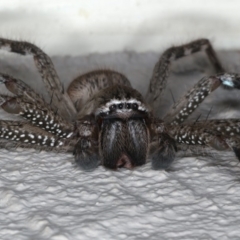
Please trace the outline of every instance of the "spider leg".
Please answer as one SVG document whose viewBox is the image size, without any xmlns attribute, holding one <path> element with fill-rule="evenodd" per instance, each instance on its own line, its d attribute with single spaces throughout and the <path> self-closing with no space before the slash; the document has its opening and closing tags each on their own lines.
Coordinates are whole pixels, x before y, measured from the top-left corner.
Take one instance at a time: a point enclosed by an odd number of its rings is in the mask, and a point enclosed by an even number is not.
<svg viewBox="0 0 240 240">
<path fill-rule="evenodd" d="M 164 121 L 173 124 L 171 125 L 176 125 L 180 124 L 186 120 L 197 108 L 204 100 L 207 96 L 221 85 L 228 89 L 237 88 L 235 89 L 240 89 L 240 77 L 238 74 L 234 74 L 222 73 L 224 74 L 219 74 L 212 76 L 203 78 L 171 107 L 171 109 L 166 116 L 163 117 Z"/>
<path fill-rule="evenodd" d="M 76 121 L 76 136 L 78 140 L 75 146 L 73 153 L 75 157 L 75 161 L 79 167 L 83 169 L 84 170 L 89 171 L 93 170 L 101 164 L 101 160 L 99 156 L 98 134 L 98 128 L 95 121 L 93 116 L 85 116 L 83 119 Z"/>
<path fill-rule="evenodd" d="M 23 147 L 24 148 L 33 148 L 41 150 L 64 152 L 73 152 L 75 156 L 76 162 L 79 166 L 86 170 L 90 170 L 96 168 L 100 163 L 98 155 L 98 146 L 97 142 L 91 135 L 96 135 L 95 122 L 86 118 L 79 120 L 74 123 L 70 123 L 54 112 L 50 106 L 45 102 L 43 98 L 34 91 L 26 84 L 20 80 L 4 74 L 0 74 L 0 82 L 4 84 L 10 92 L 14 93 L 16 96 L 12 97 L 10 96 L 0 95 L 0 105 L 5 111 L 14 114 L 18 114 L 30 122 L 28 123 L 24 122 L 6 121 L 0 120 L 0 147 L 9 148 Z"/>
<path fill-rule="evenodd" d="M 26 84 L 20 80 L 4 74 L 0 74 L 0 82 L 4 83 L 8 90 L 18 96 L 12 97 L 8 96 L 0 95 L 1 102 L 0 104 L 3 109 L 7 112 L 14 114 L 18 114 L 30 122 L 34 125 L 39 127 L 61 138 L 68 138 L 72 135 L 73 129 L 73 124 L 69 123 L 61 117 L 54 112 L 49 105 L 45 102 L 43 98 L 39 95 Z"/>
<path fill-rule="evenodd" d="M 190 124 L 186 124 L 174 126 L 167 126 L 169 133 L 175 140 L 179 144 L 184 144 L 189 146 L 189 147 L 198 145 L 210 147 L 215 149 L 219 151 L 234 151 L 236 157 L 240 160 L 240 119 L 218 119 L 216 120 L 202 121 Z"/>
<path fill-rule="evenodd" d="M 73 138 L 69 140 L 67 139 L 62 139 L 41 129 L 30 124 L 25 122 L 8 121 L 0 120 L 0 147 L 7 148 L 14 148 L 18 147 L 29 148 L 33 148 L 41 150 L 51 151 L 64 152 L 72 152 L 77 141 Z"/>
<path fill-rule="evenodd" d="M 9 113 L 14 114 L 18 114 L 29 121 L 33 125 L 45 130 L 48 132 L 53 134 L 61 138 L 68 138 L 72 136 L 73 132 L 73 124 L 67 122 L 58 115 L 53 112 L 50 108 L 39 103 L 33 103 L 21 97 L 12 97 L 0 95 L 2 109 Z"/>
<path fill-rule="evenodd" d="M 161 95 L 166 86 L 167 80 L 169 73 L 169 69 L 172 61 L 191 54 L 201 51 L 205 50 L 209 59 L 215 68 L 217 73 L 225 72 L 211 44 L 208 39 L 200 39 L 195 41 L 194 41 L 182 46 L 174 47 L 167 49 L 162 55 L 159 60 L 156 64 L 154 68 L 152 77 L 151 77 L 149 86 L 146 98 L 148 102 L 154 105 L 157 100 Z"/>
<path fill-rule="evenodd" d="M 67 119 L 72 119 L 76 112 L 74 106 L 67 93 L 66 93 L 62 84 L 60 81 L 52 62 L 48 55 L 44 53 L 41 49 L 34 45 L 30 43 L 21 41 L 16 41 L 0 38 L 0 49 L 5 51 L 12 52 L 23 55 L 29 55 L 33 56 L 35 64 L 38 70 L 41 74 L 41 76 L 49 93 L 52 98 L 52 106 L 55 111 L 57 108 L 61 116 Z"/>
<path fill-rule="evenodd" d="M 27 99 L 32 102 L 38 102 L 44 105 L 45 104 L 46 104 L 43 98 L 32 89 L 25 83 L 22 81 L 18 79 L 16 79 L 9 75 L 0 73 L 0 83 L 4 84 L 9 91 L 18 96 L 25 97 L 23 98 Z"/>
</svg>

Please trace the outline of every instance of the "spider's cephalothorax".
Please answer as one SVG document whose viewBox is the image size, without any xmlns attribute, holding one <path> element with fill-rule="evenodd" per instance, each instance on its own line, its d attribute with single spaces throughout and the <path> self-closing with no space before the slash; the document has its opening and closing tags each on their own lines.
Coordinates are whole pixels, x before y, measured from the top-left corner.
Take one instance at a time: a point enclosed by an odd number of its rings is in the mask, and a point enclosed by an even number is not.
<svg viewBox="0 0 240 240">
<path fill-rule="evenodd" d="M 150 151 L 151 140 L 157 135 L 152 128 L 152 114 L 150 109 L 145 102 L 141 94 L 129 86 L 129 82 L 114 84 L 115 85 L 97 89 L 99 90 L 95 93 L 90 95 L 91 91 L 89 90 L 89 99 L 85 103 L 78 115 L 78 119 L 82 122 L 83 118 L 85 123 L 91 126 L 95 125 L 95 131 L 90 131 L 91 135 L 86 136 L 85 132 L 78 131 L 80 138 L 79 144 L 76 145 L 75 152 L 77 162 L 83 169 L 90 169 L 96 166 L 100 163 L 106 167 L 113 169 L 121 167 L 131 168 L 145 164 Z M 168 153 L 165 160 L 165 164 L 169 164 L 174 160 L 175 143 L 168 135 L 169 144 L 173 144 L 172 152 Z M 73 82 L 74 88 L 80 89 L 77 84 L 81 84 L 81 80 L 78 79 Z M 160 123 L 159 128 L 161 128 L 160 132 L 164 133 L 164 128 Z M 72 90 L 71 84 L 68 90 L 70 97 Z M 114 74 L 120 79 L 121 75 L 115 72 Z M 74 103 L 79 105 L 79 101 L 75 100 Z M 110 73 L 105 71 L 105 75 Z M 82 91 L 86 90 L 85 86 Z M 89 89 L 93 87 L 89 86 Z"/>
<path fill-rule="evenodd" d="M 133 88 L 127 78 L 122 74 L 112 71 L 100 70 L 91 72 L 81 76 L 73 81 L 65 91 L 59 79 L 51 60 L 44 52 L 34 45 L 27 42 L 14 41 L 0 38 L 0 49 L 9 51 L 24 55 L 32 55 L 51 98 L 50 105 L 42 97 L 22 81 L 5 74 L 0 74 L 0 80 L 14 96 L 0 95 L 0 103 L 2 108 L 9 113 L 20 115 L 26 121 L 8 121 L 0 120 L 0 147 L 8 148 L 21 147 L 60 152 L 72 152 L 78 165 L 87 170 L 94 169 L 100 164 L 111 169 L 122 167 L 131 168 L 145 164 L 147 160 L 151 160 L 153 169 L 165 169 L 170 166 L 179 150 L 189 150 L 191 154 L 202 154 L 204 149 L 205 154 L 218 151 L 233 151 L 239 160 L 240 156 L 240 119 L 223 119 L 200 121 L 184 123 L 188 117 L 210 93 L 222 85 L 228 88 L 240 88 L 240 80 L 239 75 L 225 73 L 208 39 L 201 39 L 182 46 L 170 48 L 164 52 L 156 64 L 149 86 L 146 98 Z M 175 103 L 162 120 L 158 119 L 154 114 L 159 110 L 154 108 L 160 99 L 165 88 L 171 62 L 186 55 L 205 50 L 217 73 L 212 76 L 203 78 L 179 100 Z"/>
</svg>

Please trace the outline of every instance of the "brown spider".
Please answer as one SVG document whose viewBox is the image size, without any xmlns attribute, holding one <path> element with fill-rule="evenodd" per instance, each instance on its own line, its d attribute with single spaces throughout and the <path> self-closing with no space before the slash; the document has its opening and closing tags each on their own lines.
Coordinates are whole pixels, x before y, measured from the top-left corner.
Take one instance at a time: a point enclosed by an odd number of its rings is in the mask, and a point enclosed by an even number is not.
<svg viewBox="0 0 240 240">
<path fill-rule="evenodd" d="M 32 55 L 51 98 L 51 102 L 47 103 L 43 98 L 22 81 L 5 74 L 0 74 L 0 80 L 14 96 L 0 95 L 2 108 L 7 112 L 14 114 L 18 114 L 27 121 L 0 121 L 0 148 L 19 147 L 61 152 L 72 152 L 75 156 L 76 163 L 85 170 L 91 170 L 101 164 L 107 168 L 114 169 L 121 167 L 131 168 L 145 164 L 147 159 L 151 159 L 153 169 L 167 169 L 175 158 L 177 150 L 187 149 L 193 155 L 216 151 L 234 151 L 239 160 L 240 156 L 240 120 L 238 119 L 196 121 L 188 123 L 183 123 L 188 117 L 210 93 L 221 85 L 230 88 L 240 88 L 239 75 L 225 73 L 208 39 L 200 39 L 185 45 L 170 48 L 164 52 L 154 68 L 147 95 L 145 100 L 139 92 L 131 87 L 129 80 L 123 75 L 117 72 L 100 70 L 91 72 L 79 77 L 72 81 L 66 92 L 60 81 L 50 58 L 41 50 L 31 43 L 0 39 L 0 49 L 24 55 Z M 162 120 L 155 117 L 153 110 L 165 88 L 171 62 L 186 55 L 205 50 L 217 73 L 213 76 L 203 78 L 178 101 L 176 102 Z"/>
</svg>

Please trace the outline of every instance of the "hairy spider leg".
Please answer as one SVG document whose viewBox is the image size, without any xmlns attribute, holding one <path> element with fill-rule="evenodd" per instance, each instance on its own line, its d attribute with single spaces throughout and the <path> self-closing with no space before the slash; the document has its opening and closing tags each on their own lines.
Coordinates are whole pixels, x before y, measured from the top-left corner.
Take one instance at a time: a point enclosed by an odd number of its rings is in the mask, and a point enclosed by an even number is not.
<svg viewBox="0 0 240 240">
<path fill-rule="evenodd" d="M 194 53 L 202 51 L 206 51 L 207 55 L 209 59 L 213 65 L 217 73 L 221 73 L 224 72 L 224 69 L 219 61 L 215 52 L 211 44 L 208 39 L 200 39 L 195 41 L 194 41 L 184 45 L 176 47 L 172 47 L 166 50 L 161 56 L 159 60 L 156 64 L 154 68 L 152 77 L 151 77 L 149 86 L 148 91 L 146 97 L 147 102 L 154 106 L 161 96 L 166 86 L 170 68 L 171 62 L 183 57 L 190 55 Z"/>
<path fill-rule="evenodd" d="M 74 127 L 72 123 L 65 120 L 60 116 L 54 113 L 50 106 L 44 101 L 45 100 L 26 84 L 22 81 L 9 76 L 8 75 L 0 74 L 0 80 L 7 88 L 11 92 L 17 95 L 16 97 L 12 97 L 3 95 L 0 95 L 1 103 L 1 107 L 7 112 L 14 114 L 18 114 L 28 121 L 33 125 L 38 127 L 61 138 L 68 138 L 72 136 Z"/>
<path fill-rule="evenodd" d="M 164 117 L 164 121 L 173 125 L 178 125 L 184 122 L 197 108 L 204 100 L 207 96 L 221 85 L 228 89 L 240 89 L 240 77 L 238 74 L 234 74 L 222 73 L 224 74 L 219 74 L 208 77 L 204 77 L 197 83 L 183 96 L 175 103 Z"/>
<path fill-rule="evenodd" d="M 58 109 L 59 114 L 64 118 L 70 120 L 74 118 L 76 114 L 76 110 L 73 104 L 68 95 L 65 91 L 63 86 L 57 74 L 53 64 L 49 56 L 36 46 L 28 42 L 21 41 L 17 41 L 0 38 L 0 49 L 5 51 L 12 52 L 23 55 L 28 55 L 33 56 L 34 61 L 37 68 L 41 75 L 42 79 L 49 94 L 52 97 L 51 104 L 54 110 Z"/>
</svg>

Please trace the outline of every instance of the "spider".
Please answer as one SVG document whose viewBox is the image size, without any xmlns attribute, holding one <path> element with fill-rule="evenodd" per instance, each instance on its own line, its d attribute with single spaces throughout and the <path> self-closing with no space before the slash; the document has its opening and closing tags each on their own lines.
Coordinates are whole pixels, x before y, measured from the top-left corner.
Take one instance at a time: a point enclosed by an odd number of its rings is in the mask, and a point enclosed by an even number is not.
<svg viewBox="0 0 240 240">
<path fill-rule="evenodd" d="M 49 56 L 36 46 L 31 43 L 0 38 L 0 49 L 23 55 L 31 55 L 46 87 L 51 99 L 50 103 L 46 102 L 41 96 L 22 81 L 5 74 L 0 73 L 0 80 L 14 96 L 0 95 L 0 106 L 8 113 L 20 115 L 24 120 L 20 121 L 0 120 L 0 147 L 7 148 L 21 147 L 60 152 L 69 152 L 74 154 L 76 163 L 84 170 L 92 170 L 101 165 L 110 169 L 116 169 L 123 167 L 131 169 L 144 164 L 150 159 L 153 169 L 168 169 L 174 160 L 178 150 L 187 149 L 194 155 L 204 150 L 217 151 L 233 151 L 238 159 L 240 158 L 240 119 L 221 119 L 189 122 L 185 121 L 197 108 L 202 101 L 213 91 L 222 85 L 228 88 L 240 88 L 240 77 L 236 74 L 230 74 L 225 72 L 209 40 L 205 39 L 200 39 L 181 46 L 168 48 L 162 55 L 154 68 L 147 94 L 145 99 L 137 90 L 132 88 L 128 79 L 123 75 L 117 72 L 108 70 L 98 70 L 87 73 L 73 80 L 66 91 L 61 83 Z M 160 100 L 166 86 L 171 62 L 175 60 L 200 51 L 205 51 L 217 73 L 212 76 L 203 78 L 179 100 L 174 104 L 162 120 L 157 117 L 154 107 Z"/>
</svg>

